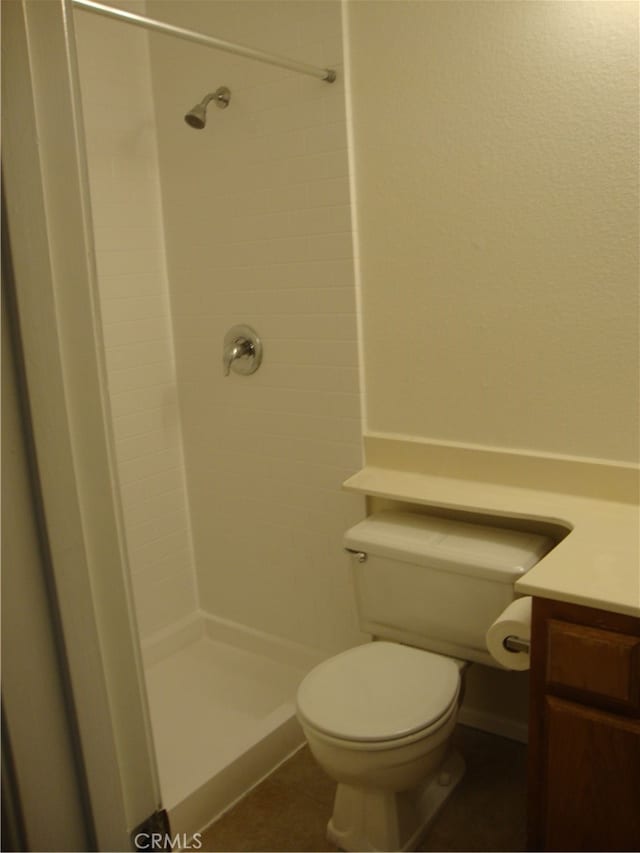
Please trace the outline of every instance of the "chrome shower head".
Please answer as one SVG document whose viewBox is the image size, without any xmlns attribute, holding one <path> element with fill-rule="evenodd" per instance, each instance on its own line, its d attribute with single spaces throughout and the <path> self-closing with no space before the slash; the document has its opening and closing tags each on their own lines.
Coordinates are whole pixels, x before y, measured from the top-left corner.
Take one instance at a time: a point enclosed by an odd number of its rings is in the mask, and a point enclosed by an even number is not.
<svg viewBox="0 0 640 853">
<path fill-rule="evenodd" d="M 191 109 L 184 117 L 186 123 L 190 126 L 197 129 L 204 129 L 206 122 L 206 107 L 201 104 L 198 104 Z"/>
<path fill-rule="evenodd" d="M 227 87 L 221 86 L 214 92 L 208 94 L 184 116 L 185 122 L 190 126 L 197 129 L 204 129 L 206 122 L 206 118 L 207 108 L 210 101 L 214 100 L 217 106 L 222 109 L 226 108 L 229 104 L 231 95 L 230 91 Z"/>
</svg>

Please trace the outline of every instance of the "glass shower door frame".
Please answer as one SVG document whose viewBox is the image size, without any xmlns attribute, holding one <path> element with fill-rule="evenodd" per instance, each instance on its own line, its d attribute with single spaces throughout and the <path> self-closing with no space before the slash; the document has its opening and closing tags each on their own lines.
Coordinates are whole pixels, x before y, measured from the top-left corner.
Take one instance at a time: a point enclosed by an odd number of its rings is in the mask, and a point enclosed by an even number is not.
<svg viewBox="0 0 640 853">
<path fill-rule="evenodd" d="M 87 789 L 98 845 L 101 850 L 132 850 L 131 832 L 162 807 L 127 560 L 110 422 L 98 297 L 71 5 L 67 0 L 18 0 L 3 5 L 3 60 L 11 72 L 3 74 L 3 174 L 27 392 L 52 575 L 68 669 L 80 750 L 86 773 Z"/>
</svg>

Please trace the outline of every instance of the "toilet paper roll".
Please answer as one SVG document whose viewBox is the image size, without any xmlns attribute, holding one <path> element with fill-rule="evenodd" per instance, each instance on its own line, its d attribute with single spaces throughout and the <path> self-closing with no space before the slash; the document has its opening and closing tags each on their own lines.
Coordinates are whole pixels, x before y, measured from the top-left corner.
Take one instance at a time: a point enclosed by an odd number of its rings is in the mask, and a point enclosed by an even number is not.
<svg viewBox="0 0 640 853">
<path fill-rule="evenodd" d="M 531 632 L 531 597 L 522 597 L 511 602 L 489 628 L 486 635 L 487 647 L 492 657 L 503 666 L 512 670 L 526 670 L 530 668 L 530 653 L 521 651 L 517 652 L 511 651 L 504 646 L 504 641 L 507 637 L 512 636 L 522 639 L 530 640 Z"/>
</svg>

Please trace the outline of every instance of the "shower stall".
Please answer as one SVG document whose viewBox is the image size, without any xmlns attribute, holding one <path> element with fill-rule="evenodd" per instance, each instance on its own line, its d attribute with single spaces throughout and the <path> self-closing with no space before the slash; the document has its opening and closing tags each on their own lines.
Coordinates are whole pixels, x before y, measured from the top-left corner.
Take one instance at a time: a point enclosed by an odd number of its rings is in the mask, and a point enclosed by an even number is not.
<svg viewBox="0 0 640 853">
<path fill-rule="evenodd" d="M 205 826 L 303 742 L 293 705 L 297 683 L 319 659 L 359 641 L 341 533 L 364 514 L 360 498 L 340 492 L 341 482 L 360 466 L 361 435 L 354 277 L 340 2 L 305 1 L 150 0 L 111 5 L 167 24 L 160 32 L 88 12 L 86 3 L 76 3 L 73 16 L 110 413 L 129 568 L 163 803 L 175 832 L 193 833 Z M 227 354 L 229 371 L 223 369 L 223 351 L 230 328 L 248 325 L 259 334 L 264 354 L 258 371 L 241 370 L 252 354 L 245 339 Z M 171 28 L 261 48 L 246 54 L 214 51 L 206 41 L 173 37 Z M 298 59 L 285 68 L 255 60 L 264 52 Z"/>
</svg>

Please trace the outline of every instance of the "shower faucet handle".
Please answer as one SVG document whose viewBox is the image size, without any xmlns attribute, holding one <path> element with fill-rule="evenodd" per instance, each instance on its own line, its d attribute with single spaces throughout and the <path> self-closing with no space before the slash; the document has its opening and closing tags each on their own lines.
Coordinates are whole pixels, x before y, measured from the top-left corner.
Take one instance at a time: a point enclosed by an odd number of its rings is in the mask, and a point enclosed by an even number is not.
<svg viewBox="0 0 640 853">
<path fill-rule="evenodd" d="M 236 325 L 226 333 L 223 346 L 223 371 L 225 376 L 229 376 L 231 370 L 239 375 L 249 375 L 255 372 L 261 364 L 262 358 L 262 343 L 255 330 L 246 325 Z"/>
<path fill-rule="evenodd" d="M 238 338 L 231 347 L 225 349 L 223 353 L 223 364 L 225 376 L 229 375 L 232 363 L 240 357 L 253 355 L 254 348 L 251 342 L 244 338 Z"/>
<path fill-rule="evenodd" d="M 254 355 L 254 347 L 251 341 L 239 336 L 229 347 L 225 347 L 223 354 L 223 365 L 225 377 L 229 375 L 232 364 L 238 359 L 244 357 L 250 357 Z"/>
</svg>

